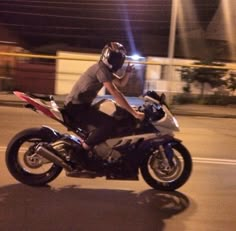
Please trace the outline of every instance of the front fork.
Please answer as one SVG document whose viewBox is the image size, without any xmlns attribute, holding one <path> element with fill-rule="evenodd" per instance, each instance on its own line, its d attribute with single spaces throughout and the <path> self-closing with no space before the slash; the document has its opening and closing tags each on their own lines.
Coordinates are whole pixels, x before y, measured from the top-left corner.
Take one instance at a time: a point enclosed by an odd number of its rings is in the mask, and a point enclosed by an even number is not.
<svg viewBox="0 0 236 231">
<path fill-rule="evenodd" d="M 174 152 L 172 148 L 172 144 L 170 143 L 166 143 L 168 144 L 162 145 L 159 146 L 159 150 L 164 160 L 167 161 L 171 168 L 174 164 L 173 162 Z"/>
<path fill-rule="evenodd" d="M 170 143 L 166 144 L 162 144 L 158 146 L 160 147 L 155 151 L 154 150 L 153 157 L 151 163 L 151 167 L 152 165 L 155 169 L 157 166 L 155 166 L 154 162 L 157 163 L 155 160 L 159 160 L 158 163 L 160 166 L 161 164 L 161 169 L 164 171 L 170 171 L 174 165 L 173 159 L 174 153 L 172 148 L 172 144 Z"/>
</svg>

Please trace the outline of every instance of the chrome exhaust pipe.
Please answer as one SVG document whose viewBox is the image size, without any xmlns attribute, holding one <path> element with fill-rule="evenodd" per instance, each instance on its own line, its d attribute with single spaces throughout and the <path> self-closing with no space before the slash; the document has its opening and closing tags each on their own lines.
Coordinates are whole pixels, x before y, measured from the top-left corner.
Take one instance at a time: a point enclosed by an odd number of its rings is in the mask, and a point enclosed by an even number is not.
<svg viewBox="0 0 236 231">
<path fill-rule="evenodd" d="M 64 160 L 63 160 L 55 154 L 54 153 L 50 151 L 46 148 L 41 145 L 36 148 L 36 153 L 42 156 L 50 161 L 51 161 L 56 164 L 60 166 L 68 171 L 71 171 L 72 169 L 72 167 L 66 163 L 65 162 Z"/>
</svg>

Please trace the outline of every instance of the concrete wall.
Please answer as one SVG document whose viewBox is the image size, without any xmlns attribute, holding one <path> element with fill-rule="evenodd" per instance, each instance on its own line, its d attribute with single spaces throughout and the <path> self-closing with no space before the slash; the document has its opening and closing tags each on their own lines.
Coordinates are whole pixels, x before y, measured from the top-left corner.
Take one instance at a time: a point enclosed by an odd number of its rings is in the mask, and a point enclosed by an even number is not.
<svg viewBox="0 0 236 231">
<path fill-rule="evenodd" d="M 74 53 L 72 52 L 63 52 L 61 51 L 57 53 L 58 58 L 56 64 L 56 71 L 55 90 L 55 94 L 68 94 L 70 91 L 74 83 L 81 75 L 86 69 L 98 60 L 99 60 L 100 56 L 99 54 Z M 93 61 L 83 61 L 78 59 L 83 59 L 95 60 Z M 69 58 L 67 59 L 61 59 L 63 58 Z M 72 59 L 76 59 L 77 60 L 72 60 Z"/>
<path fill-rule="evenodd" d="M 147 65 L 145 80 L 145 88 L 144 86 L 145 91 L 148 90 L 153 90 L 159 92 L 166 92 L 181 93 L 183 88 L 184 84 L 181 80 L 180 72 L 177 70 L 181 67 L 176 66 L 174 67 L 170 70 L 168 70 L 169 66 L 169 60 L 168 58 L 156 57 L 148 57 L 146 62 L 154 63 L 158 63 L 155 65 Z M 177 64 L 182 65 L 186 63 L 186 64 L 190 64 L 194 62 L 194 60 L 186 60 L 174 59 L 174 63 Z"/>
<path fill-rule="evenodd" d="M 173 59 L 176 66 L 172 67 L 171 71 L 169 70 L 170 66 L 169 67 L 170 62 L 168 58 L 156 57 L 147 57 L 145 61 L 149 62 L 151 65 L 135 64 L 136 68 L 135 76 L 131 77 L 129 82 L 125 88 L 121 90 L 128 96 L 139 96 L 144 92 L 148 90 L 152 90 L 160 92 L 182 93 L 185 82 L 181 82 L 181 75 L 178 70 L 182 66 L 192 64 L 198 60 Z M 100 58 L 100 54 L 72 53 L 74 52 L 58 52 L 58 57 L 56 65 L 55 93 L 56 94 L 68 94 L 70 91 L 74 83 L 86 69 L 94 63 Z M 195 83 L 191 85 L 191 93 L 195 94 L 199 94 L 200 92 L 199 84 Z M 215 91 L 209 86 L 205 86 L 205 94 L 211 94 Z M 106 94 L 105 89 L 103 89 L 98 93 L 101 95 Z M 85 59 L 93 60 L 91 61 L 86 61 Z M 69 58 L 67 59 L 61 59 L 63 58 Z M 76 59 L 78 60 L 71 60 Z"/>
<path fill-rule="evenodd" d="M 172 72 L 168 72 L 169 64 L 169 59 L 160 57 L 147 57 L 146 62 L 158 63 L 154 65 L 148 65 L 144 67 L 145 65 L 136 64 L 136 76 L 131 77 L 131 80 L 125 88 L 121 90 L 128 96 L 137 96 L 141 95 L 144 91 L 149 90 L 153 90 L 159 92 L 164 92 L 181 93 L 183 87 L 185 83 L 181 81 L 180 71 L 176 70 L 181 67 L 174 67 Z M 86 69 L 94 63 L 100 58 L 100 54 L 72 53 L 74 52 L 58 52 L 57 54 L 58 58 L 56 64 L 55 94 L 68 94 L 70 91 L 74 83 Z M 189 60 L 175 59 L 174 63 L 178 65 L 191 64 L 197 60 Z M 192 86 L 192 93 L 199 93 L 199 88 Z M 102 95 L 106 93 L 103 88 L 98 94 Z M 95 60 L 93 61 L 87 61 L 84 59 Z M 172 77 L 168 76 L 171 73 Z M 144 86 L 140 86 L 141 83 Z M 135 85 L 137 87 L 134 89 Z M 62 59 L 67 58 L 69 59 Z M 78 60 L 71 60 L 76 59 Z"/>
</svg>

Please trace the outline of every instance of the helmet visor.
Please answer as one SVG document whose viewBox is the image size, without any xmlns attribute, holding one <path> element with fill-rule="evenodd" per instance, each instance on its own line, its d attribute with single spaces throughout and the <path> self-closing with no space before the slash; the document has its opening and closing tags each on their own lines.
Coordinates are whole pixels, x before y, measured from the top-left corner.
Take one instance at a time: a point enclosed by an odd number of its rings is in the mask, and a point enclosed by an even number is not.
<svg viewBox="0 0 236 231">
<path fill-rule="evenodd" d="M 124 63 L 125 59 L 125 55 L 119 52 L 111 52 L 109 57 L 108 59 L 108 63 L 112 65 L 112 70 L 115 71 L 116 71 L 122 67 Z"/>
</svg>

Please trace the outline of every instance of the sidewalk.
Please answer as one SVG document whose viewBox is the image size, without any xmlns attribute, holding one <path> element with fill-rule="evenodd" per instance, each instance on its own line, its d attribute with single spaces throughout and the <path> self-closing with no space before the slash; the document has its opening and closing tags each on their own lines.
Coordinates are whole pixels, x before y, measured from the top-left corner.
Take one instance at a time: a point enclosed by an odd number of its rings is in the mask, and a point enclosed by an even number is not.
<svg viewBox="0 0 236 231">
<path fill-rule="evenodd" d="M 236 120 L 236 105 L 228 106 L 220 106 L 204 105 L 189 104 L 185 105 L 172 105 L 171 108 L 173 114 L 178 115 L 199 116 L 213 117 L 220 118 L 235 118 Z M 16 107 L 23 106 L 24 102 L 19 99 L 13 94 L 6 93 L 2 92 L 0 92 L 0 107 L 3 106 L 9 106 Z M 142 100 L 136 97 L 127 97 L 127 99 L 131 104 L 136 105 L 140 105 L 142 104 Z M 65 95 L 56 95 L 54 97 L 56 101 L 59 105 L 62 105 L 64 101 Z"/>
</svg>

